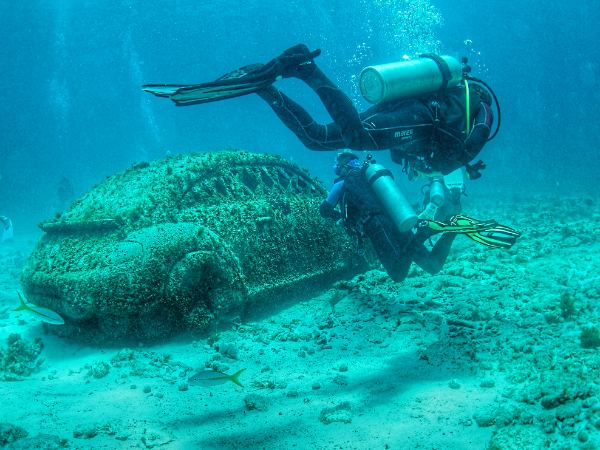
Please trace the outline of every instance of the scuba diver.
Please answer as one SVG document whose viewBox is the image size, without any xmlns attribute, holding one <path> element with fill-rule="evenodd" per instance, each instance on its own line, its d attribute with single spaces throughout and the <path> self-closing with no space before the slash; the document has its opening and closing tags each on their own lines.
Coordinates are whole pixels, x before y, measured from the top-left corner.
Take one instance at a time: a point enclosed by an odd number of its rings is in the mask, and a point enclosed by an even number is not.
<svg viewBox="0 0 600 450">
<path fill-rule="evenodd" d="M 320 216 L 342 222 L 348 233 L 357 237 L 359 245 L 365 237 L 369 239 L 381 263 L 392 280 L 397 282 L 406 279 L 412 261 L 431 275 L 441 270 L 449 254 L 450 249 L 457 234 L 463 234 L 481 244 L 494 248 L 510 248 L 521 234 L 515 230 L 500 224 L 493 220 L 481 221 L 457 214 L 458 204 L 449 202 L 444 205 L 445 211 L 439 209 L 437 213 L 447 214 L 448 219 L 444 222 L 418 218 L 396 185 L 390 172 L 369 157 L 363 162 L 352 152 L 345 151 L 338 154 L 334 171 L 338 177 L 328 195 L 320 207 Z M 435 233 L 443 233 L 430 250 L 423 244 Z"/>
<path fill-rule="evenodd" d="M 369 67 L 362 71 L 360 82 L 361 91 L 366 100 L 375 104 L 360 114 L 348 96 L 341 91 L 317 66 L 314 59 L 321 53 L 319 49 L 311 52 L 305 44 L 297 44 L 267 63 L 244 66 L 211 82 L 193 85 L 147 84 L 142 89 L 157 96 L 169 98 L 178 106 L 183 106 L 210 102 L 255 93 L 265 100 L 285 125 L 311 150 L 332 151 L 348 148 L 354 150 L 390 150 L 393 162 L 401 164 L 411 180 L 420 175 L 432 177 L 446 175 L 464 166 L 470 179 L 477 179 L 485 165 L 482 161 L 470 164 L 486 143 L 497 134 L 500 122 L 500 112 L 497 99 L 498 125 L 490 138 L 493 117 L 491 109 L 493 93 L 484 82 L 469 76 L 470 69 L 465 58 L 462 63 L 449 56 L 426 54 L 415 60 Z M 296 78 L 307 84 L 320 98 L 334 122 L 327 124 L 318 124 L 304 108 L 275 87 L 272 83 L 283 78 Z"/>
</svg>

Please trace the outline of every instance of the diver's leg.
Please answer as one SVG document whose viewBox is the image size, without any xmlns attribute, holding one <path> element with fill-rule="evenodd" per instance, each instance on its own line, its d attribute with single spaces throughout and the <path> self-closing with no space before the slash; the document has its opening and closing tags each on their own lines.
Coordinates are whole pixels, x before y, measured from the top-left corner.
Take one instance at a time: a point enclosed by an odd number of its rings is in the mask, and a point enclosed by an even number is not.
<svg viewBox="0 0 600 450">
<path fill-rule="evenodd" d="M 430 251 L 421 243 L 415 243 L 415 246 L 413 250 L 413 261 L 428 273 L 433 274 L 438 273 L 442 268 L 449 254 L 453 242 L 456 237 L 456 233 L 444 233 L 435 244 L 432 250 Z"/>
<path fill-rule="evenodd" d="M 378 258 L 388 274 L 393 281 L 398 282 L 403 281 L 407 275 L 412 261 L 408 253 L 404 250 L 403 245 L 398 238 L 398 234 L 393 228 L 393 224 L 385 217 L 379 215 L 371 218 L 364 226 L 364 231 L 369 238 L 377 254 Z"/>
<path fill-rule="evenodd" d="M 305 45 L 299 44 L 287 50 L 275 60 L 279 60 L 286 66 L 282 73 L 282 78 L 298 78 L 307 84 L 319 97 L 333 120 L 339 127 L 346 146 L 353 149 L 374 148 L 374 144 L 367 131 L 363 126 L 358 112 L 349 97 L 336 86 L 320 69 L 312 59 L 306 59 L 310 52 Z M 303 61 L 298 64 L 291 63 L 287 65 L 287 61 L 293 61 L 293 57 Z M 307 55 L 303 59 L 301 55 Z"/>
<path fill-rule="evenodd" d="M 284 124 L 288 128 L 295 134 L 306 147 L 312 150 L 334 150 L 344 148 L 345 144 L 341 134 L 341 130 L 337 124 L 333 123 L 325 125 L 317 123 L 301 106 L 286 95 L 272 86 L 257 91 L 257 93 L 269 105 Z"/>
<path fill-rule="evenodd" d="M 318 95 L 327 111 L 336 124 L 340 127 L 342 136 L 347 147 L 354 149 L 376 149 L 377 146 L 363 125 L 358 112 L 350 98 L 333 83 L 320 69 L 312 60 L 311 64 L 300 66 L 296 72 L 296 77 L 305 82 Z"/>
</svg>

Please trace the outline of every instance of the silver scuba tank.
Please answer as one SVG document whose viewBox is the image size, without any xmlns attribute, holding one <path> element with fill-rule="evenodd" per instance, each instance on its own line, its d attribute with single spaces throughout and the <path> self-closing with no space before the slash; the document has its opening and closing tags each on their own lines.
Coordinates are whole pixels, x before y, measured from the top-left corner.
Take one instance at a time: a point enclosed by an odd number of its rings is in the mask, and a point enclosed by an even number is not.
<svg viewBox="0 0 600 450">
<path fill-rule="evenodd" d="M 417 216 L 421 219 L 434 220 L 435 216 L 439 207 L 443 205 L 445 201 L 444 184 L 443 178 L 439 177 L 433 177 L 431 181 L 429 193 L 429 201 L 424 210 Z"/>
<path fill-rule="evenodd" d="M 371 163 L 366 166 L 365 176 L 368 183 L 383 206 L 385 211 L 395 224 L 399 231 L 404 232 L 411 230 L 415 225 L 417 221 L 417 216 L 409 202 L 406 199 L 395 182 L 391 172 L 380 164 L 375 163 Z"/>
<path fill-rule="evenodd" d="M 429 196 L 430 194 L 430 202 L 434 204 L 435 206 L 440 207 L 444 204 L 445 200 L 444 187 L 443 178 L 439 177 L 434 177 L 431 182 Z"/>
<path fill-rule="evenodd" d="M 362 71 L 360 75 L 360 87 L 361 93 L 366 100 L 372 103 L 377 103 L 408 98 L 435 92 L 441 89 L 444 83 L 444 75 L 438 63 L 431 57 L 423 57 L 416 59 L 366 67 Z M 463 80 L 463 67 L 458 60 L 450 56 L 443 55 L 436 58 L 441 64 L 445 63 L 449 72 L 448 87 L 455 87 Z"/>
</svg>

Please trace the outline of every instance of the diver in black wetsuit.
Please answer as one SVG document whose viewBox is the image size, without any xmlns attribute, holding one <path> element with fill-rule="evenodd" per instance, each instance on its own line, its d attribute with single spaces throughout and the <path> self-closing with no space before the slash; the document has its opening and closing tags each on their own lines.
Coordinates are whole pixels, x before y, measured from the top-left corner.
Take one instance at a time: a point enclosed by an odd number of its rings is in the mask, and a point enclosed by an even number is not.
<svg viewBox="0 0 600 450">
<path fill-rule="evenodd" d="M 393 161 L 403 165 L 410 178 L 423 174 L 447 174 L 465 165 L 471 178 L 477 178 L 484 165 L 480 162 L 473 166 L 468 163 L 478 155 L 489 137 L 493 119 L 491 111 L 491 96 L 477 85 L 471 85 L 470 132 L 465 136 L 465 125 L 464 88 L 449 89 L 442 95 L 438 93 L 413 99 L 395 101 L 378 104 L 361 113 L 357 111 L 352 102 L 316 65 L 307 47 L 301 44 L 287 50 L 279 58 L 283 66 L 287 65 L 280 75 L 284 78 L 294 77 L 303 81 L 317 93 L 334 122 L 329 124 L 319 124 L 298 104 L 271 84 L 257 91 L 258 95 L 267 102 L 282 121 L 309 149 L 326 151 L 347 148 L 355 150 L 379 150 L 390 149 Z M 294 64 L 294 60 L 301 60 L 304 55 L 304 62 Z"/>
<path fill-rule="evenodd" d="M 338 155 L 336 163 L 336 173 L 338 177 L 327 198 L 320 206 L 320 216 L 337 220 L 342 219 L 348 232 L 369 238 L 378 257 L 390 277 L 397 282 L 406 279 L 411 263 L 414 262 L 428 273 L 434 274 L 440 271 L 444 264 L 456 235 L 452 233 L 443 233 L 430 252 L 423 243 L 431 234 L 424 228 L 420 228 L 415 232 L 411 231 L 401 232 L 386 213 L 383 206 L 371 188 L 363 172 L 365 165 L 359 161 L 357 156 L 350 152 L 343 152 Z M 337 210 L 338 205 L 343 213 Z"/>
<path fill-rule="evenodd" d="M 471 161 L 477 156 L 488 139 L 493 119 L 491 111 L 491 94 L 478 83 L 463 83 L 466 88 L 448 85 L 451 70 L 440 56 L 426 55 L 436 63 L 443 78 L 442 86 L 438 91 L 425 95 L 381 102 L 359 114 L 351 100 L 315 65 L 314 58 L 320 54 L 320 50 L 311 51 L 302 43 L 285 51 L 278 57 L 265 64 L 255 64 L 239 68 L 212 82 L 193 85 L 149 84 L 141 88 L 157 96 L 170 98 L 179 106 L 210 102 L 255 93 L 267 102 L 282 121 L 310 150 L 329 151 L 346 148 L 357 150 L 390 150 L 393 161 L 402 165 L 411 179 L 419 175 L 444 175 L 464 166 L 471 179 L 480 177 L 479 170 L 486 167 L 481 161 L 471 165 Z M 297 103 L 273 86 L 274 81 L 292 77 L 300 79 L 317 93 L 333 120 L 331 124 L 319 124 Z"/>
</svg>

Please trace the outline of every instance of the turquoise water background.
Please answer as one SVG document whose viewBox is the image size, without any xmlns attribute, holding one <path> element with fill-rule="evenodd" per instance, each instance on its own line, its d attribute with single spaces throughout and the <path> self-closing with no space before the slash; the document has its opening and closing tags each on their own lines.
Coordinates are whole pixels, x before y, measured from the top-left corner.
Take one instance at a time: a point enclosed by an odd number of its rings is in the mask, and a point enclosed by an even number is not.
<svg viewBox="0 0 600 450">
<path fill-rule="evenodd" d="M 136 162 L 181 152 L 235 148 L 284 154 L 329 182 L 333 154 L 318 154 L 305 149 L 257 96 L 186 108 L 175 108 L 170 102 L 152 97 L 138 89 L 142 83 L 197 82 L 209 81 L 238 66 L 268 60 L 299 41 L 324 51 L 317 63 L 362 107 L 368 106 L 357 92 L 356 79 L 362 67 L 428 51 L 469 57 L 475 74 L 494 86 L 503 107 L 502 133 L 479 155 L 489 164 L 483 178 L 468 189 L 502 196 L 510 192 L 560 194 L 595 193 L 598 176 L 597 144 L 600 133 L 595 114 L 600 97 L 599 51 L 597 46 L 600 11 L 592 0 L 582 0 L 573 5 L 557 1 L 510 2 L 453 0 L 303 1 L 198 2 L 194 1 L 17 1 L 1 0 L 0 84 L 3 90 L 0 112 L 0 211 L 26 228 L 64 208 L 57 192 L 60 180 L 67 177 L 76 197 L 107 176 Z M 329 119 L 315 95 L 295 80 L 286 80 L 279 86 L 307 107 L 321 121 Z"/>
</svg>

